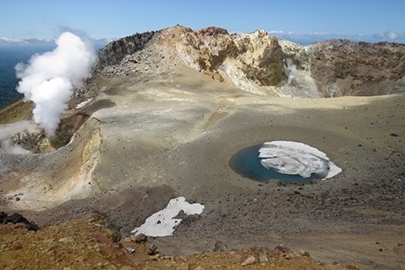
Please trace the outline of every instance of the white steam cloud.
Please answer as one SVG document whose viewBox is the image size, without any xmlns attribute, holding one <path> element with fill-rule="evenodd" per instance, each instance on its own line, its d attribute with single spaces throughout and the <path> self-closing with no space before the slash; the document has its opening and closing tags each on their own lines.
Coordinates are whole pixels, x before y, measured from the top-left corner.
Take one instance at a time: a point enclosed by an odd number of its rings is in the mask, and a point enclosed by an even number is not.
<svg viewBox="0 0 405 270">
<path fill-rule="evenodd" d="M 56 41 L 57 48 L 51 52 L 47 52 L 41 55 L 34 55 L 30 60 L 28 65 L 18 64 L 15 68 L 17 73 L 17 77 L 21 79 L 17 87 L 17 91 L 25 95 L 25 99 L 35 102 L 35 108 L 33 111 L 34 121 L 42 127 L 49 136 L 54 136 L 60 120 L 60 114 L 67 109 L 67 104 L 73 92 L 74 87 L 80 87 L 84 78 L 90 77 L 92 67 L 96 62 L 97 58 L 91 43 L 70 32 L 63 32 Z"/>
<path fill-rule="evenodd" d="M 292 82 L 296 79 L 298 72 L 298 71 L 295 64 L 292 63 L 294 62 L 290 59 L 287 59 L 286 64 L 287 62 L 288 79 L 288 83 L 290 86 Z"/>
</svg>

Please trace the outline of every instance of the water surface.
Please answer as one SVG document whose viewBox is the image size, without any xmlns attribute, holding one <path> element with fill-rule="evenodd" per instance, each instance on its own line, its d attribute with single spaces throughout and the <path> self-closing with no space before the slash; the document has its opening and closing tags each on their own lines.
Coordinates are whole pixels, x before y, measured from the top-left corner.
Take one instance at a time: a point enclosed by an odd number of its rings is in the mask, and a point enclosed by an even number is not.
<svg viewBox="0 0 405 270">
<path fill-rule="evenodd" d="M 285 184 L 291 183 L 295 183 L 308 184 L 314 179 L 320 178 L 313 174 L 309 178 L 304 178 L 299 175 L 290 175 L 278 173 L 277 171 L 266 168 L 261 165 L 259 155 L 259 149 L 264 145 L 255 145 L 243 149 L 233 155 L 229 162 L 230 167 L 236 172 L 241 175 L 248 178 L 262 182 L 267 182 L 271 180 L 278 180 Z"/>
</svg>

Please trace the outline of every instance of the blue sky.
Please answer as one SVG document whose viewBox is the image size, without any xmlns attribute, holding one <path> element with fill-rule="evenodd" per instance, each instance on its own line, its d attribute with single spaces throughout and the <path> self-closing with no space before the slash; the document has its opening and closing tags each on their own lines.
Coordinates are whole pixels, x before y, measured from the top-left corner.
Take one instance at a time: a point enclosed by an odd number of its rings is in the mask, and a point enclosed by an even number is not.
<svg viewBox="0 0 405 270">
<path fill-rule="evenodd" d="M 324 39 L 330 37 L 361 39 L 387 40 L 405 43 L 405 2 L 401 0 L 318 0 L 308 1 L 296 0 L 272 1 L 250 0 L 214 1 L 210 0 L 200 1 L 187 0 L 169 1 L 147 0 L 143 1 L 131 0 L 96 0 L 0 0 L 0 37 L 11 38 L 56 38 L 60 33 L 60 28 L 65 26 L 83 31 L 92 38 L 117 38 L 144 31 L 157 30 L 179 24 L 195 29 L 199 29 L 211 26 L 218 26 L 226 29 L 230 32 L 249 32 L 259 29 L 263 29 L 278 36 L 307 38 L 312 36 Z"/>
</svg>

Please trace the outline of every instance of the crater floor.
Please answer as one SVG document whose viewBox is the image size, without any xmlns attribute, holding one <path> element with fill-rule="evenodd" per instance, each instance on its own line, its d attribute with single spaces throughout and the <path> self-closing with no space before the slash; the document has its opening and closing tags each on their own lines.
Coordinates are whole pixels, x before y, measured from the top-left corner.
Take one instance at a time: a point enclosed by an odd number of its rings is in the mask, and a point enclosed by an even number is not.
<svg viewBox="0 0 405 270">
<path fill-rule="evenodd" d="M 122 235 L 127 237 L 132 229 L 141 225 L 148 216 L 163 208 L 171 198 L 183 196 L 188 200 L 204 204 L 205 208 L 201 216 L 180 224 L 172 237 L 149 239 L 165 254 L 191 254 L 213 249 L 219 240 L 230 249 L 250 247 L 273 247 L 283 242 L 293 249 L 307 249 L 314 258 L 328 262 L 336 261 L 346 265 L 352 261 L 364 268 L 402 268 L 405 264 L 405 249 L 399 244 L 405 244 L 405 176 L 404 172 L 405 164 L 405 95 L 366 97 L 345 97 L 329 99 L 287 99 L 257 96 L 217 82 L 189 68 L 179 65 L 171 70 L 160 73 L 149 70 L 139 74 L 107 79 L 99 76 L 97 83 L 104 86 L 103 91 L 95 100 L 79 109 L 90 116 L 88 124 L 78 131 L 75 141 L 50 154 L 30 156 L 12 173 L 0 181 L 1 207 L 6 210 L 18 210 L 41 226 L 72 218 L 91 209 L 106 213 L 110 220 L 119 227 Z M 271 181 L 265 184 L 245 178 L 233 171 L 228 164 L 232 155 L 245 147 L 275 140 L 297 141 L 313 146 L 326 154 L 343 171 L 338 176 L 309 185 L 295 185 L 281 186 Z M 67 175 L 70 183 L 62 181 Z M 14 200 L 17 193 L 20 200 Z"/>
</svg>

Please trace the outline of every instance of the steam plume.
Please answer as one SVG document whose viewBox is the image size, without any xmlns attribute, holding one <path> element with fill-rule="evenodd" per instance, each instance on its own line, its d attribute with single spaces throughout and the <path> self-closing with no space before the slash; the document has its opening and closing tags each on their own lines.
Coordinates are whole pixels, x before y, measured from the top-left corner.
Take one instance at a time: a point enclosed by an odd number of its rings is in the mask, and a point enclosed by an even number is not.
<svg viewBox="0 0 405 270">
<path fill-rule="evenodd" d="M 287 59 L 287 63 L 288 77 L 288 84 L 291 85 L 291 84 L 295 79 L 297 75 L 298 72 L 296 66 L 291 59 Z"/>
<path fill-rule="evenodd" d="M 41 126 L 49 136 L 53 136 L 60 121 L 60 114 L 67 109 L 67 104 L 72 94 L 74 87 L 78 87 L 82 84 L 82 80 L 90 76 L 92 67 L 95 63 L 97 58 L 91 43 L 70 32 L 65 32 L 56 40 L 57 48 L 51 52 L 47 52 L 41 55 L 34 55 L 30 60 L 28 65 L 18 64 L 15 68 L 17 73 L 17 77 L 21 79 L 17 87 L 17 91 L 25 95 L 25 99 L 33 101 L 35 105 L 33 112 L 35 122 Z"/>
</svg>

